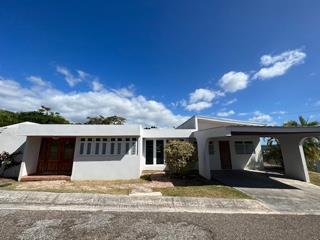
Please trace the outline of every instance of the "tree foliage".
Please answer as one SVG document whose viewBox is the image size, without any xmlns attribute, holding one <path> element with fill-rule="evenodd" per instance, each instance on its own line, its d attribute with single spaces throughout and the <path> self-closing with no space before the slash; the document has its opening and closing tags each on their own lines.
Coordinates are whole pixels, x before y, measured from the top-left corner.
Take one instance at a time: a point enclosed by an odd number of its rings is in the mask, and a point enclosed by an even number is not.
<svg viewBox="0 0 320 240">
<path fill-rule="evenodd" d="M 121 125 L 125 124 L 126 120 L 125 118 L 118 116 L 114 115 L 116 116 L 105 117 L 101 115 L 94 117 L 87 117 L 88 121 L 84 124 L 97 124 L 114 125 Z"/>
<path fill-rule="evenodd" d="M 21 162 L 16 160 L 16 158 L 17 156 L 22 154 L 21 152 L 17 152 L 12 154 L 7 153 L 9 152 L 3 151 L 4 152 L 0 153 L 0 168 L 4 167 L 2 168 L 5 170 L 13 166 L 20 164 Z"/>
<path fill-rule="evenodd" d="M 165 150 L 166 158 L 166 165 L 168 166 L 170 173 L 174 175 L 181 176 L 185 175 L 192 168 L 194 164 L 197 160 L 197 153 L 196 146 L 190 142 L 184 141 L 173 140 L 166 144 Z"/>
<path fill-rule="evenodd" d="M 36 111 L 18 112 L 12 112 L 4 110 L 0 110 L 0 126 L 5 126 L 19 123 L 27 121 L 36 123 L 45 124 L 68 124 L 69 122 L 68 120 L 63 117 L 57 112 L 52 112 L 50 108 L 44 106 L 40 106 L 42 107 Z"/>
</svg>

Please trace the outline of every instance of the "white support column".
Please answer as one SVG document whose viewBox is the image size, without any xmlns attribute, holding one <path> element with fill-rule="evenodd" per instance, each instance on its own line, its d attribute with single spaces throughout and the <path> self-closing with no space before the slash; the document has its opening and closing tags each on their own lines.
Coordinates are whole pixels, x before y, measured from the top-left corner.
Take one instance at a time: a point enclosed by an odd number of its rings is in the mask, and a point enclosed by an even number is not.
<svg viewBox="0 0 320 240">
<path fill-rule="evenodd" d="M 280 140 L 280 144 L 283 158 L 285 170 L 285 175 L 289 177 L 307 182 L 310 182 L 309 176 L 308 172 L 302 143 L 301 142 L 302 138 L 299 136 L 289 135 L 285 135 L 287 136 L 282 136 L 278 138 Z"/>
<path fill-rule="evenodd" d="M 207 155 L 207 138 L 206 138 L 202 136 L 198 136 L 197 138 L 196 136 L 197 141 L 198 151 L 199 172 L 199 174 L 207 179 L 211 179 L 211 173 L 209 159 Z"/>
<path fill-rule="evenodd" d="M 136 152 L 137 150 L 136 155 L 137 153 L 139 157 L 140 167 L 140 175 L 142 174 L 144 163 L 145 165 L 145 160 L 144 155 L 145 157 L 145 152 L 143 152 L 145 149 L 145 147 L 143 147 L 144 143 L 142 136 L 138 136 L 140 137 L 137 137 L 137 141 Z"/>
</svg>

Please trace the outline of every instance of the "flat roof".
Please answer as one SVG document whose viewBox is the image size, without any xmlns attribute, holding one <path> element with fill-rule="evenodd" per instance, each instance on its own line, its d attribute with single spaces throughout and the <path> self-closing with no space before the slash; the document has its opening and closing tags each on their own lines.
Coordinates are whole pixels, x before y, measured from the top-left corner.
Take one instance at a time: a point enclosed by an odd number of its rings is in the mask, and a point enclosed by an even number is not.
<svg viewBox="0 0 320 240">
<path fill-rule="evenodd" d="M 35 125 L 30 125 L 19 126 L 18 135 L 29 136 L 139 136 L 141 128 L 140 125 L 96 125 L 74 124 L 39 124 Z"/>
<path fill-rule="evenodd" d="M 213 137 L 221 137 L 228 136 L 243 135 L 266 136 L 288 135 L 299 134 L 313 135 L 320 136 L 320 127 L 291 127 L 269 126 L 226 126 L 224 127 L 217 127 L 201 130 L 194 132 L 195 136 L 205 134 L 209 134 Z"/>
</svg>

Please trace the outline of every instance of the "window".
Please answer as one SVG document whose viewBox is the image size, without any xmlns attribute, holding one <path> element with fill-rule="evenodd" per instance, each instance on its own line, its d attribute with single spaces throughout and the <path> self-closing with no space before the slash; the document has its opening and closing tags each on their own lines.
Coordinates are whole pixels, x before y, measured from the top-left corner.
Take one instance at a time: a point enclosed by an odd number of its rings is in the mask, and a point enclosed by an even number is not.
<svg viewBox="0 0 320 240">
<path fill-rule="evenodd" d="M 255 149 L 254 151 L 254 145 L 252 141 L 236 141 L 235 144 L 235 148 L 236 154 L 250 154 L 254 153 Z"/>
<path fill-rule="evenodd" d="M 95 149 L 95 153 L 96 155 L 99 154 L 100 144 L 100 142 L 96 142 Z"/>
<path fill-rule="evenodd" d="M 85 140 L 84 138 L 81 138 L 80 147 L 80 155 L 83 155 L 84 154 Z"/>
<path fill-rule="evenodd" d="M 136 143 L 134 140 L 131 144 L 131 155 L 135 155 L 136 153 Z"/>
<path fill-rule="evenodd" d="M 209 155 L 213 155 L 214 153 L 214 142 L 213 141 L 209 141 L 208 147 L 209 153 Z"/>
<path fill-rule="evenodd" d="M 102 144 L 102 154 L 104 155 L 108 152 L 106 151 L 107 149 L 107 144 L 108 143 L 104 142 Z"/>
<path fill-rule="evenodd" d="M 113 138 L 111 138 L 111 142 L 110 153 L 112 156 L 114 153 L 114 147 L 115 143 L 113 142 L 117 139 Z"/>
<path fill-rule="evenodd" d="M 118 141 L 117 154 L 120 155 L 121 153 L 121 149 L 122 143 L 121 142 L 119 143 Z"/>
<path fill-rule="evenodd" d="M 91 142 L 88 142 L 87 145 L 87 149 L 86 154 L 88 154 L 86 155 L 91 154 Z"/>
<path fill-rule="evenodd" d="M 127 154 L 136 155 L 137 151 L 136 146 L 136 138 L 108 138 L 104 137 L 106 138 L 80 138 L 79 153 L 81 155 L 113 155 L 118 154 L 116 155 Z"/>
</svg>

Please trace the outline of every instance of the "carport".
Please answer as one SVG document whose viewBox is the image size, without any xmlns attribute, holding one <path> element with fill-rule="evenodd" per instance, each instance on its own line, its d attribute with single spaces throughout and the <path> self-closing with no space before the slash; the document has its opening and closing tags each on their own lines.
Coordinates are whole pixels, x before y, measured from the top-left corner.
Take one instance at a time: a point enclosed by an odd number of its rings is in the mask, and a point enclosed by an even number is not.
<svg viewBox="0 0 320 240">
<path fill-rule="evenodd" d="M 274 137 L 280 140 L 285 170 L 285 176 L 289 178 L 300 180 L 307 182 L 310 182 L 303 147 L 303 143 L 306 138 L 313 137 L 320 137 L 320 127 L 286 127 L 264 126 L 227 126 L 225 127 L 217 127 L 198 131 L 194 133 L 195 138 L 197 139 L 199 164 L 199 174 L 208 179 L 211 179 L 212 172 L 210 168 L 209 158 L 207 154 L 208 150 L 208 139 L 216 138 L 246 137 L 250 136 L 263 137 Z"/>
</svg>

